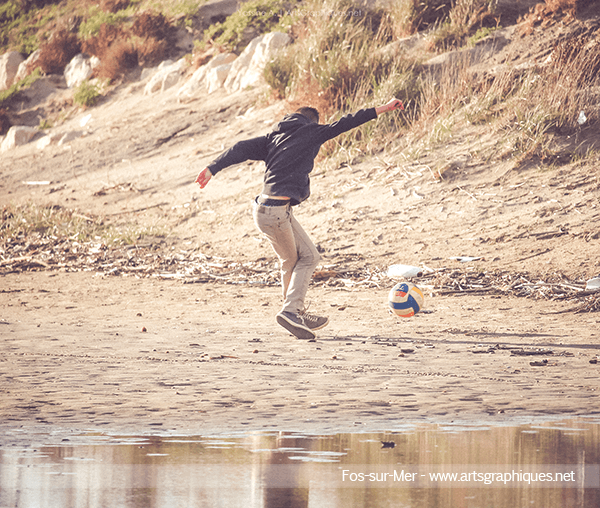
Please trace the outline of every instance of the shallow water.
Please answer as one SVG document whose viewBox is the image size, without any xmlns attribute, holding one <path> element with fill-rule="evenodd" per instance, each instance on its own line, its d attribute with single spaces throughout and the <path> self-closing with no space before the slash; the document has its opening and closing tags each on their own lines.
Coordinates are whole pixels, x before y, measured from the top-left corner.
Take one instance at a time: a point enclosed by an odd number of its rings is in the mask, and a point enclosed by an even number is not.
<svg viewBox="0 0 600 508">
<path fill-rule="evenodd" d="M 513 426 L 480 426 L 473 424 L 408 424 L 388 432 L 321 435 L 279 432 L 261 432 L 206 436 L 157 435 L 125 436 L 91 433 L 47 434 L 28 437 L 18 430 L 6 432 L 0 448 L 0 507 L 43 508 L 96 507 L 214 507 L 317 508 L 340 507 L 428 507 L 510 508 L 523 507 L 558 508 L 600 506 L 600 416 L 559 421 L 541 421 Z"/>
</svg>

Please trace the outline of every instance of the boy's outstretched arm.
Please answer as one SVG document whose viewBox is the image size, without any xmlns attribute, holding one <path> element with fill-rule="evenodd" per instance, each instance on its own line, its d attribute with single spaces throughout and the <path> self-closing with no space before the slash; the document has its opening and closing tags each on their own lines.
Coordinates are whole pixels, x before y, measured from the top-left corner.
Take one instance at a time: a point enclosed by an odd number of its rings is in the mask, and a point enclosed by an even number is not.
<svg viewBox="0 0 600 508">
<path fill-rule="evenodd" d="M 267 153 L 267 140 L 266 136 L 260 136 L 258 137 L 240 141 L 235 144 L 210 163 L 206 168 L 201 171 L 195 181 L 202 189 L 207 185 L 211 178 L 221 170 L 229 166 L 249 160 L 265 160 Z"/>
<path fill-rule="evenodd" d="M 404 108 L 402 101 L 399 100 L 395 98 L 391 100 L 386 104 L 375 108 L 376 112 L 378 116 L 383 113 L 393 111 L 397 109 L 399 109 L 403 110 Z"/>
<path fill-rule="evenodd" d="M 393 111 L 397 109 L 404 109 L 403 102 L 395 98 L 390 100 L 387 104 L 374 108 L 372 107 L 361 110 L 354 114 L 346 115 L 339 120 L 330 124 L 318 125 L 322 132 L 318 140 L 323 143 L 349 130 L 359 126 L 375 118 L 385 112 Z"/>
</svg>

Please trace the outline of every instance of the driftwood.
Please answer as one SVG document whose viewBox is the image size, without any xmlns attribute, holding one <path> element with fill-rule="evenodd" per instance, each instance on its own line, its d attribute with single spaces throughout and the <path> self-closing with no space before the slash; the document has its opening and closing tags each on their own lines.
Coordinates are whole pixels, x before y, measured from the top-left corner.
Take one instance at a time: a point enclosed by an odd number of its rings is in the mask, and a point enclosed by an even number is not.
<svg viewBox="0 0 600 508">
<path fill-rule="evenodd" d="M 278 285 L 280 278 L 277 260 L 273 258 L 242 263 L 205 254 L 198 249 L 174 249 L 165 243 L 152 244 L 147 238 L 145 244 L 117 246 L 107 245 L 97 241 L 81 241 L 31 235 L 10 238 L 0 245 L 0 273 L 63 269 L 71 271 L 86 270 L 112 276 L 160 277 L 180 280 L 185 283 L 198 283 L 215 282 L 231 284 Z M 600 310 L 600 290 L 588 291 L 584 280 L 569 280 L 561 275 L 556 275 L 547 280 L 541 280 L 526 273 L 516 273 L 504 270 L 476 270 L 469 268 L 424 269 L 422 275 L 409 280 L 432 294 L 461 296 L 478 294 L 521 297 L 577 302 L 574 306 L 559 312 L 596 312 Z M 360 253 L 335 252 L 335 261 L 316 271 L 313 283 L 318 286 L 352 288 L 390 288 L 397 280 L 387 277 L 387 267 L 372 266 Z M 91 219 L 81 215 L 86 221 Z"/>
</svg>

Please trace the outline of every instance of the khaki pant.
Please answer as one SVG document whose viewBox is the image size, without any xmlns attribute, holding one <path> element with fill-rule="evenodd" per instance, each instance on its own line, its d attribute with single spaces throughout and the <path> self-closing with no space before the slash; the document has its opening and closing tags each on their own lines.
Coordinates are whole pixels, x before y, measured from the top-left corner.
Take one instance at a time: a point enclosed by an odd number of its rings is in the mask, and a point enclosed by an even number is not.
<svg viewBox="0 0 600 508">
<path fill-rule="evenodd" d="M 281 275 L 284 303 L 282 311 L 297 313 L 305 309 L 304 300 L 315 269 L 320 260 L 320 255 L 315 246 L 293 215 L 292 209 L 289 204 L 282 206 L 268 206 L 260 205 L 255 201 L 253 205 L 253 217 L 258 228 L 269 240 L 280 261 Z"/>
</svg>

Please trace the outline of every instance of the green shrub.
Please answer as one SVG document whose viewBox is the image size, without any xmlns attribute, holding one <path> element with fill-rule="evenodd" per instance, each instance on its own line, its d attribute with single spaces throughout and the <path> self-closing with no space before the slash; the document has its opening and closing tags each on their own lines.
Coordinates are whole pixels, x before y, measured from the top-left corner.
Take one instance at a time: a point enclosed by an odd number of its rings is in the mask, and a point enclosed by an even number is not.
<svg viewBox="0 0 600 508">
<path fill-rule="evenodd" d="M 482 27 L 477 30 L 473 35 L 468 38 L 468 46 L 474 46 L 478 42 L 493 34 L 496 28 L 486 27 Z"/>
<path fill-rule="evenodd" d="M 114 12 L 106 11 L 95 5 L 89 12 L 89 17 L 80 24 L 78 32 L 81 39 L 85 40 L 95 36 L 99 36 L 102 25 L 115 26 L 121 26 L 127 19 L 127 15 L 124 11 Z"/>
<path fill-rule="evenodd" d="M 51 121 L 47 119 L 41 119 L 38 127 L 40 130 L 44 130 L 52 128 L 52 126 L 53 126 Z"/>
<path fill-rule="evenodd" d="M 0 91 L 0 108 L 6 107 L 11 100 L 18 94 L 20 90 L 30 87 L 31 85 L 41 77 L 41 73 L 39 69 L 35 69 L 30 75 L 15 83 L 11 87 L 6 90 Z"/>
<path fill-rule="evenodd" d="M 230 51 L 241 52 L 250 41 L 253 36 L 271 31 L 284 21 L 290 8 L 290 3 L 282 0 L 251 0 L 246 2 L 223 22 L 214 24 L 204 32 L 204 43 L 214 43 Z"/>
<path fill-rule="evenodd" d="M 48 21 L 56 17 L 59 10 L 57 5 L 60 0 L 40 0 L 36 1 L 16 0 L 4 0 L 0 6 L 0 54 L 12 49 L 28 55 L 39 47 L 38 36 L 38 31 L 46 29 Z"/>
<path fill-rule="evenodd" d="M 74 94 L 73 99 L 74 103 L 84 107 L 90 107 L 96 105 L 99 100 L 101 96 L 99 88 L 96 84 L 93 84 L 88 81 L 83 81 L 77 88 Z"/>
</svg>

